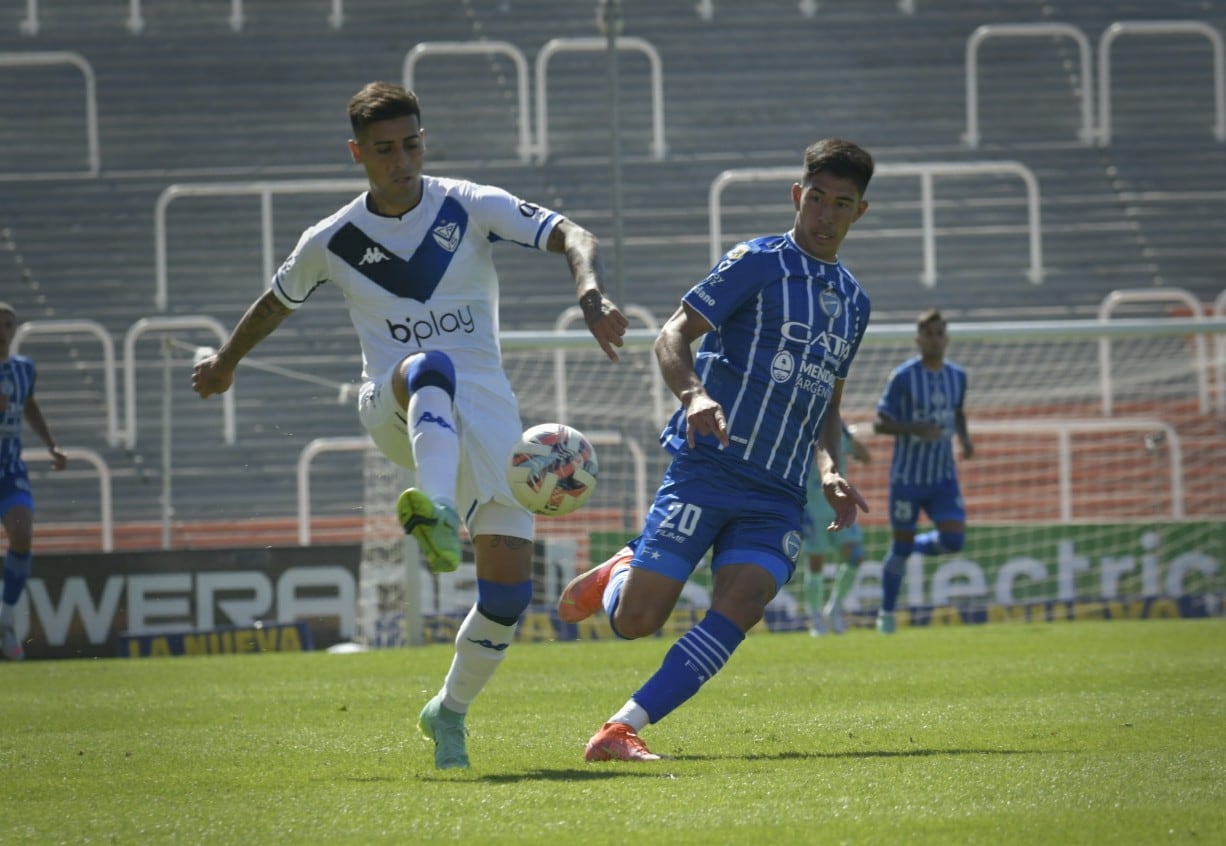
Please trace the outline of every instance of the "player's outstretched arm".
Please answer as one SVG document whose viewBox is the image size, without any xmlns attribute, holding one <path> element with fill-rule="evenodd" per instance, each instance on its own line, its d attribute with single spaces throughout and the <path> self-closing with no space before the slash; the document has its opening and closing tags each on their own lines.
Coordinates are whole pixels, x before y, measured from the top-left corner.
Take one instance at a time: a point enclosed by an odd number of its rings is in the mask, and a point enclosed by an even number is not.
<svg viewBox="0 0 1226 846">
<path fill-rule="evenodd" d="M 47 447 L 48 451 L 52 458 L 54 470 L 64 470 L 67 465 L 67 456 L 63 453 L 54 440 L 40 407 L 33 396 L 29 396 L 26 400 L 23 407 L 23 416 L 26 421 Z"/>
<path fill-rule="evenodd" d="M 724 448 L 730 444 L 725 413 L 721 405 L 709 395 L 695 369 L 692 343 L 713 328 L 706 319 L 683 303 L 661 328 L 654 344 L 654 351 L 665 383 L 681 402 L 685 410 L 688 445 L 694 447 L 696 435 L 714 435 Z"/>
<path fill-rule="evenodd" d="M 551 232 L 547 246 L 549 251 L 564 254 L 576 285 L 576 294 L 588 328 L 610 360 L 618 361 L 619 357 L 615 347 L 621 347 L 628 322 L 616 304 L 605 295 L 602 282 L 603 266 L 599 253 L 598 241 L 592 233 L 569 220 L 564 219 Z"/>
<path fill-rule="evenodd" d="M 817 467 L 821 475 L 823 492 L 834 513 L 833 519 L 827 527 L 827 531 L 838 531 L 854 525 L 859 510 L 868 511 L 869 507 L 863 495 L 840 473 L 842 433 L 841 400 L 845 380 L 838 379 L 835 383 L 825 421 L 817 444 Z"/>
<path fill-rule="evenodd" d="M 236 367 L 243 357 L 261 341 L 273 332 L 291 312 L 270 289 L 254 302 L 236 325 L 229 338 L 217 352 L 198 361 L 192 370 L 192 388 L 203 398 L 216 394 L 223 393 L 231 387 Z"/>
<path fill-rule="evenodd" d="M 962 457 L 965 459 L 971 459 L 974 454 L 974 446 L 970 436 L 966 418 L 964 412 L 959 408 L 955 414 L 955 429 L 962 448 Z"/>
</svg>

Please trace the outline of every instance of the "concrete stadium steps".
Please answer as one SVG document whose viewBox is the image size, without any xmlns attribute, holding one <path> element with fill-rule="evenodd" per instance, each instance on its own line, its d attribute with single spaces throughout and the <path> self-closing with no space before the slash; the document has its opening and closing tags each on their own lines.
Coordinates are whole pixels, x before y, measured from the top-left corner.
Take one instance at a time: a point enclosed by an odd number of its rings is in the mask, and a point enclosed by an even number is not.
<svg viewBox="0 0 1226 846">
<path fill-rule="evenodd" d="M 1054 21 L 1080 25 L 1093 44 L 1115 19 L 1199 19 L 1226 31 L 1226 4 L 1219 0 L 1003 0 L 990 4 L 918 0 L 915 15 L 903 15 L 894 0 L 821 3 L 815 19 L 802 18 L 794 0 L 716 1 L 713 21 L 699 20 L 694 4 L 624 0 L 625 34 L 649 39 L 663 57 L 668 160 L 651 161 L 647 63 L 639 54 L 622 53 L 624 302 L 646 305 L 662 320 L 709 265 L 707 190 L 724 168 L 798 164 L 800 148 L 820 135 L 839 134 L 863 142 L 881 162 L 1017 160 L 1034 170 L 1042 189 L 1046 283 L 1028 282 L 1023 194 L 1013 178 L 941 179 L 936 183 L 937 287 L 922 286 L 917 180 L 878 179 L 870 191 L 873 209 L 848 242 L 843 255 L 874 297 L 876 321 L 907 322 L 922 308 L 936 303 L 957 319 L 1091 316 L 1106 293 L 1116 288 L 1187 287 L 1208 302 L 1223 289 L 1226 146 L 1213 139 L 1208 44 L 1192 37 L 1121 40 L 1115 52 L 1114 137 L 1108 149 L 1086 147 L 1076 139 L 1082 81 L 1073 44 L 1061 39 L 1000 40 L 980 54 L 980 150 L 963 147 L 965 40 L 979 24 Z M 42 32 L 20 35 L 21 3 L 0 12 L 0 51 L 77 50 L 93 63 L 98 79 L 102 176 L 75 176 L 86 162 L 79 73 L 70 68 L 0 72 L 0 224 L 12 234 L 3 292 L 30 318 L 86 317 L 100 321 L 120 344 L 132 322 L 154 314 L 153 208 L 169 183 L 360 177 L 345 153 L 344 102 L 370 78 L 400 79 L 403 57 L 417 41 L 505 39 L 521 48 L 530 62 L 551 37 L 597 37 L 594 3 L 560 5 L 554 0 L 469 0 L 465 3 L 347 0 L 342 31 L 327 27 L 328 1 L 307 0 L 288 18 L 281 3 L 249 1 L 243 33 L 228 29 L 229 0 L 145 0 L 143 34 L 126 31 L 127 4 L 41 0 Z M 550 159 L 543 164 L 518 162 L 513 68 L 503 58 L 431 59 L 418 65 L 432 173 L 493 182 L 572 216 L 604 238 L 606 263 L 613 257 L 605 56 L 560 54 L 550 66 Z M 352 406 L 336 406 L 330 388 L 240 369 L 237 446 L 220 446 L 220 404 L 202 405 L 186 386 L 189 351 L 176 350 L 174 470 L 176 519 L 215 514 L 220 521 L 293 514 L 296 456 L 313 436 L 357 433 Z M 59 436 L 103 453 L 116 477 L 116 513 L 137 522 L 158 514 L 160 486 L 160 366 L 152 337 L 140 345 L 140 442 L 133 453 L 105 445 L 98 420 L 100 381 L 90 338 L 30 344 L 41 368 L 40 397 Z M 256 197 L 176 200 L 169 213 L 169 315 L 210 314 L 229 328 L 264 284 Z M 348 321 L 326 286 L 253 355 L 334 384 L 355 380 L 360 366 Z M 498 252 L 505 329 L 548 328 L 572 298 L 561 262 L 504 244 Z M 729 191 L 725 236 L 784 230 L 791 219 L 784 183 Z M 334 209 L 342 197 L 313 195 L 274 199 L 275 262 L 293 247 L 301 228 Z M 322 512 L 340 519 L 362 494 L 352 461 L 328 461 L 314 481 Z M 63 523 L 89 519 L 93 485 L 84 471 L 40 498 L 40 519 Z M 180 341 L 211 344 L 207 333 L 190 332 Z"/>
</svg>

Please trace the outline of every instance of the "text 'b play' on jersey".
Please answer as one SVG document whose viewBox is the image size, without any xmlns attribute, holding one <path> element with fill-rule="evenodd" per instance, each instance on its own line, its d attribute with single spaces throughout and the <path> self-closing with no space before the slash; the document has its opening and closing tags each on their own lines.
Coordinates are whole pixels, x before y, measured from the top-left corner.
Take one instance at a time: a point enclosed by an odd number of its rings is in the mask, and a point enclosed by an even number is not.
<svg viewBox="0 0 1226 846">
<path fill-rule="evenodd" d="M 727 418 L 730 445 L 722 453 L 765 469 L 787 489 L 803 491 L 812 455 L 829 407 L 836 381 L 845 379 L 869 322 L 871 304 L 868 295 L 841 262 L 826 262 L 806 254 L 788 234 L 760 237 L 730 249 L 707 277 L 681 298 L 715 328 L 704 336 L 694 365 L 710 396 L 721 404 Z M 675 452 L 687 440 L 684 409 L 677 410 L 663 432 L 662 443 Z M 715 436 L 698 435 L 695 442 L 719 447 Z"/>
<path fill-rule="evenodd" d="M 363 379 L 374 379 L 407 354 L 437 349 L 450 354 L 458 370 L 470 375 L 483 372 L 495 378 L 502 372 L 499 345 L 499 285 L 491 254 L 494 243 L 507 241 L 544 251 L 551 231 L 562 218 L 557 213 L 523 201 L 500 188 L 452 179 L 422 176 L 422 202 L 400 217 L 380 216 L 367 209 L 365 193 L 303 233 L 297 246 L 275 275 L 272 288 L 287 308 L 298 309 L 317 286 L 327 281 L 336 284 L 345 296 L 363 354 Z"/>
<path fill-rule="evenodd" d="M 877 407 L 878 412 L 900 423 L 927 422 L 936 423 L 941 427 L 942 437 L 935 441 L 927 441 L 915 435 L 896 435 L 890 473 L 891 482 L 910 485 L 931 485 L 956 477 L 956 467 L 952 443 L 956 428 L 956 414 L 962 410 L 969 378 L 963 368 L 951 361 L 945 361 L 939 372 L 927 369 L 918 355 L 896 367 L 891 374 Z"/>
</svg>

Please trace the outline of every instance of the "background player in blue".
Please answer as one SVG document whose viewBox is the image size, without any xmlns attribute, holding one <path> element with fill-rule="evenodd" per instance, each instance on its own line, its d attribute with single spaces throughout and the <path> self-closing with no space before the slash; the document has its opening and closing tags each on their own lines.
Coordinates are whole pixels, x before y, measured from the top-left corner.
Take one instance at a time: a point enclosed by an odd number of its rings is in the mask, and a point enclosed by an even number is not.
<svg viewBox="0 0 1226 846">
<path fill-rule="evenodd" d="M 845 529 L 868 504 L 838 472 L 841 430 L 839 408 L 843 385 L 870 318 L 870 299 L 836 255 L 844 237 L 869 206 L 863 196 L 874 170 L 871 155 L 851 142 L 827 138 L 806 149 L 800 180 L 790 188 L 796 218 L 789 233 L 761 237 L 733 247 L 702 281 L 688 291 L 657 337 L 655 351 L 664 379 L 681 404 L 661 436 L 673 457 L 636 543 L 569 583 L 559 599 L 559 615 L 568 622 L 583 619 L 603 607 L 617 636 L 629 639 L 652 635 L 667 620 L 687 580 L 708 549 L 712 549 L 713 602 L 703 619 L 669 649 L 660 668 L 587 743 L 585 760 L 657 760 L 637 733 L 679 707 L 722 667 L 794 571 L 801 552 L 805 486 L 816 447 L 825 495 L 835 513 L 830 530 Z M 696 358 L 690 344 L 702 338 Z"/>
<path fill-rule="evenodd" d="M 220 350 L 194 367 L 192 385 L 203 398 L 230 388 L 238 362 L 324 283 L 341 289 L 362 350 L 363 370 L 357 410 L 362 425 L 389 460 L 416 471 L 416 486 L 400 494 L 397 513 L 436 573 L 455 570 L 460 560 L 459 522 L 466 524 L 476 554 L 477 600 L 458 630 L 453 660 L 440 691 L 423 708 L 417 726 L 435 745 L 436 768 L 468 768 L 465 719 L 469 706 L 500 665 L 532 595 L 533 516 L 515 500 L 506 478 L 506 463 L 523 430 L 515 395 L 501 363 L 498 314 L 500 287 L 493 260 L 493 245 L 505 241 L 565 256 L 587 326 L 608 357 L 614 362 L 628 321 L 603 293 L 597 238 L 557 213 L 491 186 L 423 174 L 425 136 L 417 96 L 398 85 L 375 81 L 356 93 L 349 102 L 350 154 L 365 172 L 370 188 L 330 216 L 307 229 L 271 281 L 270 288 L 247 311 Z"/>
<path fill-rule="evenodd" d="M 24 647 L 15 630 L 15 610 L 31 570 L 34 502 L 22 453 L 21 433 L 23 421 L 27 422 L 48 448 L 55 470 L 64 470 L 68 459 L 56 444 L 34 395 L 36 376 L 35 364 L 29 357 L 9 355 L 17 324 L 16 313 L 11 304 L 0 302 L 0 514 L 8 544 L 3 564 L 3 588 L 0 597 L 0 634 L 4 656 L 12 661 L 24 659 Z"/>
<path fill-rule="evenodd" d="M 834 515 L 823 493 L 821 473 L 815 469 L 810 472 L 807 483 L 804 534 L 804 550 L 807 566 L 804 572 L 804 600 L 809 619 L 811 636 L 819 636 L 829 632 L 844 634 L 846 627 L 842 614 L 842 603 L 850 589 L 864 556 L 862 530 L 858 523 L 836 532 L 827 531 L 826 527 L 834 520 Z M 848 458 L 867 464 L 871 461 L 871 453 L 863 443 L 856 439 L 846 424 L 842 424 L 841 457 L 839 472 L 846 478 Z M 825 597 L 825 564 L 837 551 L 842 557 L 833 584 L 829 601 Z"/>
<path fill-rule="evenodd" d="M 974 451 L 963 408 L 968 384 L 967 375 L 958 364 L 944 359 L 948 341 L 946 321 L 935 307 L 918 315 L 916 343 L 920 353 L 892 371 L 877 407 L 876 433 L 896 436 L 890 472 L 889 513 L 893 542 L 882 573 L 882 601 L 877 620 L 877 630 L 888 635 L 896 631 L 896 607 L 907 558 L 914 550 L 928 556 L 960 551 L 964 544 L 966 512 L 958 480 L 952 442 L 956 435 L 961 445 L 963 459 L 971 459 Z M 935 523 L 935 530 L 916 536 L 917 522 L 921 510 Z"/>
</svg>

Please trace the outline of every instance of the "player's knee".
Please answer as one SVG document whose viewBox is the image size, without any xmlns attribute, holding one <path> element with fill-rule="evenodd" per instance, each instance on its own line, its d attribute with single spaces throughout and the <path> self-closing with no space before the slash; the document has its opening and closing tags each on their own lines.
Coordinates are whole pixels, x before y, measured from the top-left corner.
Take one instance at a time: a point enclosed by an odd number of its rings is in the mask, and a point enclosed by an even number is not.
<svg viewBox="0 0 1226 846">
<path fill-rule="evenodd" d="M 964 548 L 965 534 L 961 532 L 940 531 L 938 537 L 940 545 L 943 551 L 948 553 L 959 552 Z"/>
<path fill-rule="evenodd" d="M 615 634 L 622 639 L 636 639 L 652 635 L 659 629 L 663 622 L 658 616 L 649 610 L 632 608 L 625 603 L 619 603 L 610 622 Z"/>
<path fill-rule="evenodd" d="M 891 547 L 891 556 L 895 556 L 900 557 L 904 560 L 911 555 L 915 547 L 913 540 L 902 541 L 898 540 L 893 540 Z"/>
<path fill-rule="evenodd" d="M 506 625 L 510 625 L 517 621 L 530 604 L 532 597 L 532 584 L 531 580 L 510 584 L 500 583 L 478 578 L 477 600 L 478 610 L 488 618 Z"/>
<path fill-rule="evenodd" d="M 446 353 L 439 351 L 429 351 L 412 357 L 407 368 L 406 381 L 410 394 L 429 386 L 438 387 L 445 391 L 450 397 L 454 398 L 456 383 L 455 369 L 452 360 Z"/>
<path fill-rule="evenodd" d="M 862 544 L 856 542 L 848 552 L 846 558 L 846 563 L 853 568 L 858 568 L 863 561 L 865 557 L 864 549 Z"/>
</svg>

